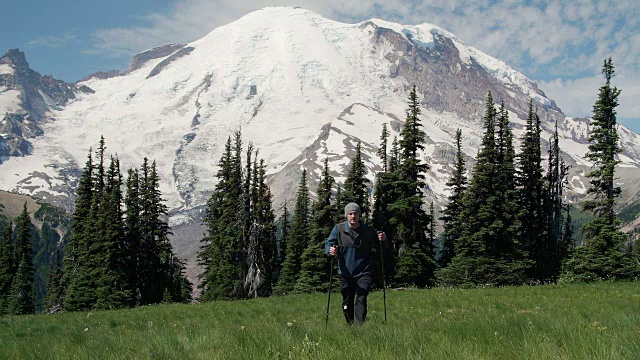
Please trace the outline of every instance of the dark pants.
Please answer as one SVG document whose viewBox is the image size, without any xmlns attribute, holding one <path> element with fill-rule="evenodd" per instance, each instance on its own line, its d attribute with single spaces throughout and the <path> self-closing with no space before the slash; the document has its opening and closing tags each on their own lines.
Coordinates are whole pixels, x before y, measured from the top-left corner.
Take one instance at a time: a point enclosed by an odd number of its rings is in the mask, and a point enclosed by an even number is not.
<svg viewBox="0 0 640 360">
<path fill-rule="evenodd" d="M 355 325 L 361 325 L 365 320 L 367 312 L 367 297 L 371 287 L 372 281 L 371 275 L 363 275 L 356 278 L 349 278 L 341 277 L 340 282 L 340 288 L 343 298 L 342 306 L 345 318 L 348 324 L 353 324 L 355 319 Z"/>
</svg>

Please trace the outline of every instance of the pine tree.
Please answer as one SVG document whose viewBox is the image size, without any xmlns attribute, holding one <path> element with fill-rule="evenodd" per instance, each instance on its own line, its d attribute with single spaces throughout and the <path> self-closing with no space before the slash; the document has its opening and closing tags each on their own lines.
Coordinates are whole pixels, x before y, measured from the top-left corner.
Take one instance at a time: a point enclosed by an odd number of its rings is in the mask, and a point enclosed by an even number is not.
<svg viewBox="0 0 640 360">
<path fill-rule="evenodd" d="M 16 228 L 15 256 L 18 261 L 18 267 L 11 286 L 8 302 L 8 313 L 17 315 L 26 314 L 31 314 L 35 312 L 35 284 L 31 236 L 30 232 L 32 224 L 27 209 L 27 204 L 25 201 L 22 212 L 17 221 Z"/>
<path fill-rule="evenodd" d="M 243 251 L 242 236 L 242 218 L 243 214 L 242 191 L 242 170 L 240 160 L 241 152 L 241 141 L 239 133 L 236 132 L 234 145 L 229 137 L 225 146 L 225 151 L 219 163 L 219 169 L 217 175 L 218 182 L 213 193 L 207 203 L 207 215 L 205 219 L 208 229 L 208 234 L 202 239 L 203 245 L 199 254 L 199 262 L 205 270 L 200 276 L 203 292 L 200 299 L 204 301 L 223 299 L 241 299 L 244 295 L 244 279 L 242 271 L 243 266 L 241 256 Z"/>
<path fill-rule="evenodd" d="M 128 255 L 126 251 L 125 228 L 123 220 L 123 212 L 121 206 L 123 198 L 121 189 L 123 185 L 119 167 L 119 161 L 111 156 L 109 168 L 105 176 L 105 182 L 99 207 L 100 211 L 97 215 L 97 223 L 100 230 L 99 241 L 93 243 L 96 265 L 92 272 L 96 283 L 96 303 L 94 307 L 98 309 L 112 309 L 131 306 L 135 303 L 133 290 L 130 285 L 127 264 Z"/>
<path fill-rule="evenodd" d="M 443 222 L 442 247 L 439 260 L 439 266 L 443 268 L 447 267 L 455 255 L 455 244 L 460 235 L 460 228 L 459 217 L 462 210 L 462 202 L 464 193 L 467 187 L 467 183 L 464 154 L 462 153 L 461 142 L 462 134 L 460 128 L 456 132 L 456 160 L 452 174 L 452 176 L 446 184 L 451 190 L 451 195 L 449 196 L 447 205 L 443 212 L 443 216 L 440 218 Z"/>
<path fill-rule="evenodd" d="M 129 287 L 133 290 L 133 295 L 136 305 L 140 303 L 141 293 L 140 295 L 141 279 L 138 275 L 141 271 L 138 267 L 142 257 L 141 246 L 142 231 L 141 226 L 141 205 L 139 177 L 139 173 L 137 169 L 128 169 L 128 176 L 126 182 L 125 209 L 125 222 L 124 227 L 125 239 L 125 249 L 127 254 L 126 263 Z"/>
<path fill-rule="evenodd" d="M 181 274 L 181 270 L 173 269 L 176 265 L 169 238 L 171 231 L 166 221 L 168 208 L 164 203 L 159 187 L 160 180 L 157 173 L 155 160 L 149 168 L 145 159 L 141 171 L 144 180 L 141 185 L 141 196 L 142 212 L 140 216 L 142 233 L 141 250 L 144 255 L 143 260 L 138 267 L 142 276 L 140 293 L 141 297 L 141 304 L 161 303 L 165 288 L 169 287 L 174 299 L 180 291 L 171 287 L 176 280 L 181 280 L 179 275 L 178 279 L 174 279 L 175 274 Z"/>
<path fill-rule="evenodd" d="M 254 159 L 252 181 L 250 191 L 250 208 L 252 223 L 249 229 L 250 233 L 247 257 L 248 269 L 248 274 L 245 280 L 245 292 L 248 297 L 267 296 L 271 294 L 276 279 L 277 263 L 277 254 L 275 234 L 275 216 L 272 209 L 271 193 L 265 181 L 266 168 L 263 160 L 258 164 Z"/>
<path fill-rule="evenodd" d="M 558 130 L 556 121 L 554 134 L 550 140 L 548 167 L 545 180 L 543 211 L 545 220 L 544 226 L 548 250 L 546 262 L 547 266 L 545 278 L 551 281 L 556 281 L 560 273 L 562 263 L 568 256 L 573 247 L 571 221 L 571 217 L 569 211 L 569 205 L 563 204 L 563 190 L 567 183 L 567 173 L 569 166 L 565 165 L 560 153 Z M 567 216 L 562 216 L 564 212 Z"/>
<path fill-rule="evenodd" d="M 257 188 L 258 192 L 257 201 L 255 207 L 255 212 L 259 229 L 259 260 L 264 271 L 265 281 L 265 285 L 259 290 L 259 295 L 264 296 L 271 295 L 277 280 L 278 260 L 276 237 L 275 215 L 272 205 L 272 194 L 266 182 L 266 164 L 262 158 L 257 169 Z"/>
<path fill-rule="evenodd" d="M 433 284 L 433 276 L 435 268 L 435 261 L 426 251 L 430 245 L 426 234 L 431 219 L 422 208 L 423 199 L 422 194 L 424 177 L 429 166 L 421 162 L 418 152 L 424 150 L 425 136 L 419 116 L 420 109 L 415 85 L 410 92 L 408 103 L 407 117 L 401 133 L 401 139 L 398 145 L 398 162 L 392 186 L 398 190 L 398 196 L 393 203 L 389 204 L 389 211 L 391 215 L 390 223 L 393 230 L 391 238 L 395 240 L 396 250 L 398 255 L 395 272 L 395 282 L 399 285 L 429 286 Z M 392 163 L 396 155 L 392 153 Z"/>
<path fill-rule="evenodd" d="M 390 235 L 394 233 L 393 229 L 390 224 L 391 216 L 389 209 L 389 205 L 397 201 L 400 194 L 393 185 L 397 175 L 396 171 L 398 166 L 398 145 L 397 138 L 394 138 L 390 156 L 387 155 L 387 141 L 389 134 L 384 122 L 381 137 L 381 144 L 377 153 L 383 165 L 383 171 L 378 173 L 375 178 L 373 212 L 371 222 L 374 228 L 387 232 Z M 380 248 L 374 246 L 372 250 L 372 264 L 375 271 L 374 276 L 374 286 L 379 288 L 383 286 L 382 273 L 383 261 L 385 268 L 385 281 L 389 284 L 394 277 L 395 260 L 393 251 L 383 251 L 383 259 L 380 257 Z M 344 216 L 341 212 L 341 220 L 344 221 Z"/>
<path fill-rule="evenodd" d="M 590 179 L 590 186 L 587 192 L 591 197 L 583 203 L 583 210 L 593 212 L 594 218 L 585 224 L 582 229 L 584 234 L 585 245 L 576 249 L 569 260 L 564 264 L 562 278 L 566 281 L 590 281 L 606 279 L 632 279 L 640 276 L 640 267 L 631 254 L 623 252 L 626 235 L 618 229 L 619 221 L 614 212 L 615 198 L 619 196 L 621 188 L 614 185 L 615 166 L 621 161 L 616 160 L 616 155 L 622 151 L 618 144 L 619 138 L 616 127 L 616 109 L 620 92 L 616 87 L 611 87 L 611 80 L 615 74 L 612 58 L 605 60 L 602 69 L 606 82 L 600 89 L 598 98 L 593 108 L 592 129 L 589 136 L 589 152 L 584 156 L 594 163 L 593 168 L 587 175 Z"/>
<path fill-rule="evenodd" d="M 383 123 L 383 126 L 381 135 L 380 140 L 381 140 L 381 144 L 376 154 L 380 157 L 383 168 L 383 172 L 387 173 L 388 169 L 387 144 L 387 140 L 389 136 L 389 133 L 387 129 L 387 123 Z"/>
<path fill-rule="evenodd" d="M 331 201 L 332 189 L 334 182 L 334 178 L 329 174 L 328 159 L 325 159 L 323 170 L 318 186 L 317 193 L 317 201 L 313 204 L 312 209 L 313 216 L 311 222 L 311 237 L 309 242 L 301 257 L 301 269 L 299 278 L 295 286 L 295 292 L 310 292 L 323 291 L 327 288 L 329 268 L 330 265 L 324 252 L 325 242 L 334 225 L 334 209 Z"/>
<path fill-rule="evenodd" d="M 242 175 L 242 190 L 241 194 L 242 206 L 242 240 L 241 245 L 240 260 L 242 264 L 242 278 L 244 282 L 244 295 L 247 295 L 250 283 L 254 283 L 258 280 L 255 273 L 256 269 L 252 269 L 253 279 L 249 281 L 248 276 L 250 271 L 249 266 L 253 267 L 257 256 L 257 240 L 255 236 L 252 236 L 252 227 L 254 221 L 252 207 L 252 162 L 253 146 L 250 142 L 247 147 L 245 171 Z M 253 295 L 257 295 L 254 288 Z"/>
<path fill-rule="evenodd" d="M 529 276 L 541 282 L 548 281 L 550 277 L 549 270 L 550 249 L 545 232 L 545 217 L 543 204 L 544 196 L 544 187 L 543 170 L 541 165 L 540 128 L 540 120 L 533 107 L 533 100 L 530 100 L 529 113 L 523 138 L 521 152 L 518 157 L 519 167 L 518 177 L 519 199 L 518 199 L 521 210 L 519 217 L 521 224 L 521 241 L 530 258 L 535 263 Z"/>
<path fill-rule="evenodd" d="M 351 167 L 346 177 L 341 199 L 339 199 L 341 203 L 339 207 L 344 208 L 347 204 L 352 202 L 356 203 L 360 206 L 362 213 L 361 219 L 366 222 L 368 221 L 370 205 L 368 189 L 370 183 L 366 176 L 367 170 L 362 159 L 361 150 L 361 144 L 359 141 L 356 146 L 356 150 L 355 155 L 351 163 Z"/>
<path fill-rule="evenodd" d="M 17 263 L 14 256 L 13 233 L 12 228 L 14 224 L 10 223 L 4 228 L 0 238 L 0 315 L 8 314 L 8 303 L 9 295 L 15 274 L 17 270 Z"/>
<path fill-rule="evenodd" d="M 518 208 L 516 201 L 515 174 L 515 153 L 507 114 L 502 105 L 500 112 L 496 111 L 491 92 L 487 98 L 484 120 L 485 131 L 472 173 L 472 179 L 463 199 L 462 211 L 459 216 L 460 230 L 460 237 L 455 244 L 455 255 L 448 267 L 441 270 L 438 275 L 440 283 L 444 285 L 475 285 L 479 284 L 498 285 L 507 285 L 520 284 L 526 281 L 525 271 L 528 265 L 517 238 L 518 228 L 517 218 Z"/>
<path fill-rule="evenodd" d="M 89 228 L 89 218 L 94 196 L 93 180 L 95 167 L 93 161 L 91 148 L 79 183 L 71 225 L 71 234 L 65 247 L 65 255 L 63 261 L 63 271 L 62 286 L 64 290 L 64 308 L 68 311 L 76 311 L 89 310 L 95 302 L 95 287 L 90 274 L 90 265 L 89 242 L 86 235 L 91 233 L 93 229 Z"/>
<path fill-rule="evenodd" d="M 496 186 L 498 202 L 496 204 L 496 212 L 498 216 L 496 225 L 501 225 L 489 251 L 490 256 L 492 256 L 498 267 L 509 274 L 496 276 L 495 281 L 500 284 L 520 284 L 529 281 L 525 271 L 530 268 L 531 263 L 527 258 L 527 254 L 520 241 L 519 236 L 521 220 L 517 216 L 522 212 L 518 203 L 518 198 L 515 151 L 508 113 L 503 102 L 500 106 L 497 143 L 498 149 Z"/>
<path fill-rule="evenodd" d="M 280 236 L 279 237 L 277 249 L 277 261 L 278 267 L 276 272 L 276 276 L 275 283 L 277 283 L 280 276 L 283 265 L 286 258 L 286 252 L 287 242 L 289 241 L 290 229 L 290 217 L 286 201 L 282 204 L 282 215 L 279 219 Z"/>
<path fill-rule="evenodd" d="M 306 178 L 307 174 L 306 169 L 304 169 L 301 178 L 298 190 L 295 210 L 293 216 L 293 221 L 291 227 L 289 241 L 287 244 L 287 252 L 285 261 L 275 291 L 278 294 L 286 294 L 292 292 L 300 274 L 302 253 L 307 246 L 310 235 L 309 206 L 309 197 Z"/>
<path fill-rule="evenodd" d="M 50 264 L 49 273 L 46 291 L 45 305 L 49 312 L 56 312 L 62 304 L 63 289 L 61 285 L 62 275 L 62 268 L 60 252 L 60 248 L 56 248 L 55 252 Z"/>
</svg>

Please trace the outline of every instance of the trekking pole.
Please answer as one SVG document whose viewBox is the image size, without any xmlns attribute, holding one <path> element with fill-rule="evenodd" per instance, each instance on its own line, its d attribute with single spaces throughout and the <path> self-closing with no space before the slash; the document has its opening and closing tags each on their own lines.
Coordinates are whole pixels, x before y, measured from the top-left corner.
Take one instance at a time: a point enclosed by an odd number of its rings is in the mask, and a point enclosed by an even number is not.
<svg viewBox="0 0 640 360">
<path fill-rule="evenodd" d="M 330 304 L 331 290 L 331 286 L 332 274 L 334 265 L 334 261 L 337 254 L 331 257 L 331 263 L 329 280 L 328 299 L 326 313 L 325 329 L 328 325 L 329 312 Z"/>
<path fill-rule="evenodd" d="M 384 322 L 386 323 L 387 318 L 386 303 L 386 284 L 384 270 L 384 254 L 382 244 L 382 242 L 379 242 L 380 247 L 381 261 L 382 278 L 383 282 L 383 293 L 384 313 Z"/>
</svg>

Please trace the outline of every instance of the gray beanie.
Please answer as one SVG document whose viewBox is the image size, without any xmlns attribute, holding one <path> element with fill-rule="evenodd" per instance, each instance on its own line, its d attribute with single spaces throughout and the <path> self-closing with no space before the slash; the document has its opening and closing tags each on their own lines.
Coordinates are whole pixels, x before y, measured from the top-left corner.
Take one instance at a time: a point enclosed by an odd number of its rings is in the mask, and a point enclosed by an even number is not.
<svg viewBox="0 0 640 360">
<path fill-rule="evenodd" d="M 361 210 L 358 204 L 352 202 L 346 205 L 344 210 L 345 212 L 345 217 L 347 216 L 349 212 L 354 211 L 358 213 L 358 215 L 361 215 Z"/>
</svg>

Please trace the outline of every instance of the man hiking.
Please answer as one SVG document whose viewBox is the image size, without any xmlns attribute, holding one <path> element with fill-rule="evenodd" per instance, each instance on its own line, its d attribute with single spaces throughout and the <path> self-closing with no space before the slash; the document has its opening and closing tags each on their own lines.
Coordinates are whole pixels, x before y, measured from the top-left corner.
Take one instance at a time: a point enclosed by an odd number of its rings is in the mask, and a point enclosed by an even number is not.
<svg viewBox="0 0 640 360">
<path fill-rule="evenodd" d="M 338 256 L 338 271 L 340 275 L 340 288 L 343 298 L 342 306 L 345 318 L 348 324 L 362 325 L 365 320 L 367 311 L 367 296 L 371 288 L 373 271 L 371 262 L 372 256 L 372 250 L 377 241 L 384 242 L 387 235 L 381 231 L 376 232 L 373 228 L 360 221 L 361 209 L 357 203 L 349 203 L 345 208 L 346 222 L 335 225 L 325 244 L 325 253 L 329 256 Z"/>
</svg>

